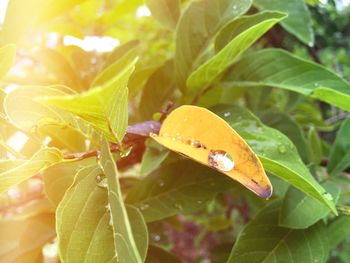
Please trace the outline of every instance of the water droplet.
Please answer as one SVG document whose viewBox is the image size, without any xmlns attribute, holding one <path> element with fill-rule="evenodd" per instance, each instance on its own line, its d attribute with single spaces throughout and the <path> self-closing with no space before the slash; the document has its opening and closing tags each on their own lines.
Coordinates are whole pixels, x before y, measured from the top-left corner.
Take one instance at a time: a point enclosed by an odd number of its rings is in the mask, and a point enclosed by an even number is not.
<svg viewBox="0 0 350 263">
<path fill-rule="evenodd" d="M 287 151 L 285 146 L 284 145 L 280 145 L 278 148 L 278 151 L 282 154 L 286 153 L 286 151 Z"/>
<path fill-rule="evenodd" d="M 103 174 L 98 174 L 95 179 L 97 183 L 100 183 L 105 177 L 105 175 Z"/>
<path fill-rule="evenodd" d="M 221 171 L 227 172 L 232 170 L 234 167 L 234 162 L 231 156 L 226 152 L 222 150 L 211 150 L 208 156 L 208 164 L 213 167 Z"/>
<path fill-rule="evenodd" d="M 129 156 L 130 152 L 131 154 L 132 148 L 133 147 L 128 147 L 130 148 L 125 149 L 120 152 L 120 157 L 123 158 Z"/>
<path fill-rule="evenodd" d="M 12 201 L 12 202 L 18 200 L 20 200 L 23 196 L 23 194 L 20 188 L 18 187 L 13 187 L 11 188 L 7 191 L 8 198 Z"/>
<path fill-rule="evenodd" d="M 155 242 L 159 242 L 161 238 L 160 235 L 156 234 L 151 234 L 152 241 L 153 239 Z"/>
<path fill-rule="evenodd" d="M 28 188 L 30 189 L 30 192 L 34 193 L 38 193 L 42 192 L 43 188 L 43 181 L 41 179 L 37 178 L 32 178 L 27 181 Z"/>
<path fill-rule="evenodd" d="M 107 179 L 104 174 L 101 174 L 97 175 L 95 179 L 98 186 L 103 188 L 107 188 L 108 183 L 107 180 Z"/>
<path fill-rule="evenodd" d="M 158 184 L 160 187 L 164 187 L 165 184 L 163 180 L 160 180 Z"/>
<path fill-rule="evenodd" d="M 149 135 L 151 137 L 156 137 L 158 135 L 156 133 L 150 132 Z"/>
<path fill-rule="evenodd" d="M 183 205 L 180 203 L 178 202 L 174 204 L 175 208 L 179 210 L 183 210 Z"/>
<path fill-rule="evenodd" d="M 224 115 L 224 117 L 228 117 L 232 114 L 229 112 L 225 112 Z"/>
<path fill-rule="evenodd" d="M 330 201 L 334 200 L 333 199 L 332 195 L 330 193 L 326 192 L 323 194 L 326 199 Z"/>
<path fill-rule="evenodd" d="M 108 183 L 107 178 L 103 178 L 101 182 L 99 183 L 98 184 L 99 187 L 103 188 L 107 188 L 108 187 Z"/>
<path fill-rule="evenodd" d="M 141 203 L 139 207 L 142 211 L 143 211 L 149 208 L 149 204 L 145 203 Z"/>
</svg>

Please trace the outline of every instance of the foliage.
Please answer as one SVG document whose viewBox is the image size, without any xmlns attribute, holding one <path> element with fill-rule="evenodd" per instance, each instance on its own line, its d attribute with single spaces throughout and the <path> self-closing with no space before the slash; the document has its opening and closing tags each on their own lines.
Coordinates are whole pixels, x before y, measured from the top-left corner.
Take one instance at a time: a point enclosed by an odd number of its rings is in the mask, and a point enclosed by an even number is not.
<svg viewBox="0 0 350 263">
<path fill-rule="evenodd" d="M 10 0 L 0 32 L 0 216 L 0 262 L 195 262 L 349 262 L 350 236 L 350 155 L 349 132 L 350 91 L 349 30 L 348 8 L 340 9 L 338 2 L 266 0 L 105 0 L 46 1 L 41 0 Z M 108 41 L 106 50 L 82 45 L 90 40 Z M 215 159 L 219 153 L 227 159 Z M 69 39 L 75 39 L 77 44 L 69 44 Z"/>
</svg>

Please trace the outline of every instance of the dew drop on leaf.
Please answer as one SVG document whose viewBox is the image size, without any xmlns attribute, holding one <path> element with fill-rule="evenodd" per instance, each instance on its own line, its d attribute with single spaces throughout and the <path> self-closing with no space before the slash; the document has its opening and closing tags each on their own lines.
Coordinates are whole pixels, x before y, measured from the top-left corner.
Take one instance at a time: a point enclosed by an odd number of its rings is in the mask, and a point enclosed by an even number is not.
<svg viewBox="0 0 350 263">
<path fill-rule="evenodd" d="M 130 148 L 125 149 L 120 152 L 120 157 L 123 158 L 129 156 L 130 152 L 131 154 L 132 147 L 128 147 Z"/>
<path fill-rule="evenodd" d="M 160 180 L 158 183 L 158 184 L 160 187 L 164 187 L 165 184 L 163 180 Z"/>
<path fill-rule="evenodd" d="M 228 117 L 232 114 L 229 112 L 225 112 L 224 115 L 224 117 Z"/>
<path fill-rule="evenodd" d="M 323 194 L 326 199 L 332 201 L 333 199 L 332 195 L 330 193 L 326 192 Z"/>
<path fill-rule="evenodd" d="M 231 171 L 234 167 L 234 162 L 232 158 L 227 152 L 220 150 L 211 150 L 208 156 L 208 164 L 212 167 L 218 170 L 225 172 Z"/>
<path fill-rule="evenodd" d="M 174 204 L 175 208 L 179 210 L 183 210 L 183 205 L 179 202 L 178 202 Z"/>
<path fill-rule="evenodd" d="M 20 200 L 23 196 L 23 194 L 19 187 L 15 186 L 15 187 L 10 188 L 7 193 L 9 199 L 12 201 Z"/>
<path fill-rule="evenodd" d="M 95 179 L 98 186 L 103 188 L 107 188 L 107 179 L 104 174 L 101 174 L 97 175 Z"/>
<path fill-rule="evenodd" d="M 149 204 L 145 203 L 141 203 L 140 207 L 139 205 L 140 210 L 144 211 L 145 210 L 149 208 Z"/>
<path fill-rule="evenodd" d="M 152 234 L 151 237 L 152 240 L 156 242 L 159 242 L 161 238 L 160 235 L 156 234 Z"/>
<path fill-rule="evenodd" d="M 286 153 L 286 147 L 284 145 L 280 145 L 278 148 L 278 151 L 282 154 Z"/>
</svg>

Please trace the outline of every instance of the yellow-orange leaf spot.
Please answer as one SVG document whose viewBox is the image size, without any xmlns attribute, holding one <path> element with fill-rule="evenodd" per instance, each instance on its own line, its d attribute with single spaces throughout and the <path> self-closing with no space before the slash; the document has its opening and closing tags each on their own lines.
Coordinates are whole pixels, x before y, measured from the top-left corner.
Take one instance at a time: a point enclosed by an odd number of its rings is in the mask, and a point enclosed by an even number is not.
<svg viewBox="0 0 350 263">
<path fill-rule="evenodd" d="M 239 182 L 259 196 L 265 198 L 269 198 L 272 193 L 272 186 L 262 166 L 261 162 L 241 136 L 221 118 L 205 108 L 195 106 L 185 105 L 176 109 L 169 114 L 163 123 L 160 130 L 159 135 L 151 134 L 150 136 L 158 142 L 167 148 L 214 169 L 222 173 Z"/>
</svg>

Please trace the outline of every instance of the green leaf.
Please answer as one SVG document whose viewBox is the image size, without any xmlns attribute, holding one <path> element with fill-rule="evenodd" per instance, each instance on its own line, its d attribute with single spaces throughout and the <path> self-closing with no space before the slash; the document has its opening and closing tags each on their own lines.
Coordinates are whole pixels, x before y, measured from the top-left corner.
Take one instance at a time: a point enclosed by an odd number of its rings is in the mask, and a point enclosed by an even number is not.
<svg viewBox="0 0 350 263">
<path fill-rule="evenodd" d="M 279 225 L 284 227 L 296 229 L 303 229 L 307 228 L 315 223 L 329 214 L 329 208 L 324 206 L 316 200 L 305 194 L 299 190 L 291 186 L 284 197 L 279 218 Z M 334 197 L 336 203 L 338 199 L 340 194 L 340 189 L 336 185 L 329 182 L 327 182 L 321 185 Z"/>
<path fill-rule="evenodd" d="M 286 15 L 282 13 L 272 12 L 266 12 L 251 16 L 239 18 L 233 21 L 227 26 L 223 30 L 220 34 L 228 35 L 232 35 L 235 37 L 228 43 L 215 55 L 203 64 L 198 67 L 189 77 L 187 81 L 187 86 L 191 94 L 195 93 L 196 94 L 203 90 L 209 85 L 213 83 L 217 77 L 221 75 L 236 59 L 237 57 L 247 49 L 259 38 L 269 30 L 274 25 L 286 17 Z"/>
<path fill-rule="evenodd" d="M 131 43 L 123 45 L 121 49 L 118 49 L 113 52 L 107 61 L 104 69 L 96 76 L 91 85 L 92 87 L 96 87 L 106 85 L 108 85 L 108 82 L 113 82 L 116 76 L 125 69 L 125 65 L 129 65 L 131 61 L 135 60 L 136 55 L 138 46 L 138 43 L 131 42 Z M 110 61 L 114 59 L 114 62 Z M 136 64 L 136 60 L 134 63 Z"/>
<path fill-rule="evenodd" d="M 114 243 L 118 260 L 122 260 L 124 262 L 136 262 L 138 263 L 143 262 L 146 256 L 148 244 L 147 227 L 140 212 L 136 209 L 132 209 L 133 220 L 137 220 L 138 233 L 141 234 L 140 237 L 145 237 L 143 241 L 142 247 L 137 247 L 134 235 L 133 234 L 131 226 L 125 205 L 124 205 L 122 193 L 120 187 L 118 175 L 115 162 L 110 152 L 110 149 L 107 141 L 103 138 L 100 160 L 100 165 L 107 179 L 108 185 L 108 196 L 109 206 L 111 213 L 111 219 L 113 231 Z"/>
<path fill-rule="evenodd" d="M 146 66 L 142 66 L 136 67 L 135 71 L 130 78 L 129 83 L 129 98 L 133 98 L 137 95 L 138 95 L 151 75 L 158 69 L 158 65 L 144 65 Z"/>
<path fill-rule="evenodd" d="M 160 112 L 164 104 L 169 98 L 175 88 L 175 83 L 173 60 L 168 61 L 150 76 L 144 88 L 139 106 L 140 108 L 140 113 L 144 119 L 151 119 L 155 112 Z"/>
<path fill-rule="evenodd" d="M 12 66 L 14 64 L 16 53 L 16 49 L 15 45 L 7 45 L 0 48 L 0 80 L 3 78 Z"/>
<path fill-rule="evenodd" d="M 43 172 L 44 187 L 46 195 L 51 202 L 57 207 L 64 195 L 67 189 L 73 184 L 74 178 L 78 171 L 86 167 L 91 165 L 96 164 L 96 158 L 88 158 L 88 159 L 65 161 L 66 162 L 56 164 L 50 167 Z"/>
<path fill-rule="evenodd" d="M 313 98 L 329 103 L 346 110 L 350 110 L 350 87 L 348 83 L 333 72 L 320 65 L 297 57 L 286 51 L 278 49 L 266 49 L 243 56 L 237 63 L 235 63 L 231 68 L 227 75 L 227 83 L 226 87 L 250 87 L 269 86 L 294 91 Z"/>
<path fill-rule="evenodd" d="M 48 136 L 52 139 L 48 145 L 49 146 L 58 148 L 62 150 L 67 150 L 71 152 L 82 152 L 86 151 L 86 146 L 85 142 L 86 138 L 82 136 L 82 133 L 68 125 L 56 124 L 46 124 L 38 127 L 38 133 L 42 135 L 43 139 Z"/>
<path fill-rule="evenodd" d="M 202 1 L 193 1 L 183 14 L 179 20 L 176 32 L 175 70 L 177 83 L 180 89 L 185 90 L 186 82 L 187 77 L 192 71 L 199 58 L 217 32 L 229 21 L 239 16 L 247 11 L 251 4 L 251 0 L 224 0 L 220 1 L 204 0 Z"/>
<path fill-rule="evenodd" d="M 254 0 L 254 4 L 258 9 L 263 10 L 274 10 L 287 13 L 288 14 L 288 18 L 281 22 L 282 26 L 289 32 L 306 44 L 313 47 L 314 41 L 314 33 L 312 27 L 312 22 L 310 14 L 306 4 L 305 4 L 304 0 L 291 0 L 287 1 L 279 0 Z"/>
<path fill-rule="evenodd" d="M 129 0 L 125 1 L 119 1 L 115 4 L 114 5 L 112 9 L 104 15 L 98 20 L 98 24 L 105 25 L 109 25 L 114 24 L 117 20 L 126 15 L 132 13 L 133 13 L 134 16 L 136 9 L 141 6 L 144 2 L 143 0 Z"/>
<path fill-rule="evenodd" d="M 101 175 L 102 171 L 97 165 L 91 165 L 84 168 L 79 171 L 76 176 L 73 184 L 66 192 L 56 211 L 56 228 L 58 239 L 60 259 L 64 262 L 109 262 L 115 257 L 115 251 L 113 243 L 113 232 L 112 228 L 109 224 L 110 216 L 109 212 L 106 207 L 108 203 L 106 190 L 96 185 L 96 177 Z"/>
<path fill-rule="evenodd" d="M 48 242 L 50 242 L 55 234 L 55 222 L 53 214 L 41 214 L 36 216 L 24 219 L 0 219 L 0 262 L 20 262 L 33 263 L 42 261 L 42 247 Z"/>
<path fill-rule="evenodd" d="M 318 165 L 320 162 L 323 156 L 322 142 L 314 126 L 311 126 L 308 133 L 308 142 L 310 154 L 310 158 L 311 162 L 315 165 Z"/>
<path fill-rule="evenodd" d="M 159 144 L 152 139 L 150 139 L 145 142 L 145 143 L 147 147 L 142 157 L 141 168 L 140 174 L 144 176 L 147 175 L 158 168 L 159 168 L 160 164 L 164 161 L 169 154 L 169 151 L 164 147 Z"/>
<path fill-rule="evenodd" d="M 307 142 L 303 131 L 301 127 L 292 117 L 287 114 L 283 112 L 276 112 L 268 111 L 259 116 L 264 123 L 272 128 L 276 129 L 280 131 L 284 134 L 291 140 L 298 150 L 298 152 L 304 162 L 308 163 L 307 162 L 309 158 L 308 153 L 305 149 L 307 149 Z"/>
<path fill-rule="evenodd" d="M 139 207 L 147 222 L 155 221 L 181 213 L 189 213 L 200 209 L 206 207 L 206 203 L 211 200 L 219 193 L 231 188 L 236 184 L 232 180 L 213 170 L 188 160 L 181 160 L 165 165 L 146 177 L 129 190 L 127 195 L 126 202 Z"/>
<path fill-rule="evenodd" d="M 247 33 L 251 35 L 259 33 L 259 35 L 263 35 L 261 33 L 257 32 L 259 27 L 261 27 L 260 23 L 266 24 L 271 22 L 276 23 L 286 18 L 286 14 L 285 13 L 269 11 L 267 11 L 251 15 L 242 16 L 230 22 L 223 27 L 218 34 L 215 39 L 215 48 L 216 52 L 219 52 L 233 40 L 243 33 L 247 34 Z M 256 36 L 251 38 L 261 37 L 260 36 Z M 250 30 L 250 33 L 245 31 Z M 277 19 L 279 21 L 273 21 Z M 241 47 L 245 49 L 247 47 Z M 270 27 L 274 26 L 272 24 Z"/>
<path fill-rule="evenodd" d="M 86 0 L 62 0 L 58 1 L 54 0 L 10 0 L 6 12 L 5 21 L 4 21 L 1 40 L 5 43 L 13 43 L 18 41 L 24 33 L 31 30 L 41 24 L 59 15 Z"/>
<path fill-rule="evenodd" d="M 273 185 L 273 192 L 276 197 L 283 197 L 289 189 L 290 185 L 289 183 L 283 180 L 279 177 L 277 177 L 272 174 L 268 174 L 269 177 L 272 185 Z"/>
<path fill-rule="evenodd" d="M 50 0 L 48 1 L 44 1 L 43 4 L 43 11 L 39 14 L 41 15 L 36 18 L 36 24 L 41 24 L 57 16 L 58 15 L 62 14 L 71 9 L 75 6 L 79 5 L 85 2 L 87 0 L 61 0 L 58 2 L 55 0 Z"/>
<path fill-rule="evenodd" d="M 13 43 L 17 42 L 19 39 L 33 24 L 34 19 L 36 15 L 40 14 L 44 0 L 29 0 L 31 1 L 23 0 L 10 0 L 7 7 L 5 19 L 2 27 L 1 38 L 2 44 Z"/>
<path fill-rule="evenodd" d="M 11 123 L 18 128 L 26 131 L 30 131 L 44 121 L 51 122 L 66 123 L 63 111 L 53 109 L 53 108 L 36 101 L 35 98 L 41 96 L 54 96 L 71 94 L 73 91 L 63 86 L 50 86 L 46 87 L 38 86 L 21 86 L 10 92 L 5 98 L 4 103 L 4 109 L 7 116 Z"/>
<path fill-rule="evenodd" d="M 133 71 L 137 60 L 135 59 L 126 65 L 114 78 L 103 85 L 103 86 L 94 88 L 86 92 L 80 94 L 67 96 L 59 96 L 55 97 L 51 96 L 43 97 L 39 100 L 48 104 L 53 105 L 77 115 L 81 118 L 89 123 L 99 131 L 103 133 L 109 140 L 117 143 L 121 141 L 125 133 L 128 122 L 128 92 L 127 85 L 129 78 Z"/>
<path fill-rule="evenodd" d="M 71 146 L 67 140 L 67 142 L 61 141 L 68 133 L 75 134 L 77 131 L 86 137 L 91 139 L 93 131 L 90 125 L 89 125 L 79 118 L 69 113 L 55 107 L 44 104 L 36 100 L 42 96 L 66 96 L 75 92 L 64 86 L 20 86 L 8 94 L 7 95 L 4 102 L 4 109 L 9 120 L 13 125 L 24 131 L 31 132 L 38 130 L 42 135 L 52 136 L 53 139 L 60 140 L 67 149 L 73 150 L 74 144 L 77 146 L 77 142 L 74 142 Z"/>
<path fill-rule="evenodd" d="M 130 222 L 137 249 L 140 254 L 142 261 L 140 262 L 144 262 L 146 257 L 148 253 L 148 247 L 149 239 L 147 225 L 142 214 L 138 209 L 133 206 L 129 205 L 126 205 L 126 208 L 127 212 Z M 125 257 L 121 255 L 120 258 L 125 259 Z"/>
<path fill-rule="evenodd" d="M 179 18 L 181 10 L 180 9 L 180 1 L 178 0 L 146 0 L 146 3 L 149 8 L 151 12 L 153 17 L 162 25 L 171 30 L 173 30 L 176 28 L 177 22 Z"/>
<path fill-rule="evenodd" d="M 140 46 L 140 41 L 138 40 L 131 40 L 118 46 L 110 53 L 104 65 L 103 66 L 103 70 L 107 68 L 118 61 L 119 60 L 123 58 L 123 56 L 130 52 L 132 50 Z"/>
<path fill-rule="evenodd" d="M 57 83 L 61 83 L 75 90 L 80 91 L 84 89 L 83 84 L 76 70 L 74 70 L 72 65 L 69 60 L 67 60 L 65 56 L 60 52 L 58 50 L 46 48 L 42 48 L 34 54 L 33 58 L 40 62 L 46 67 L 49 72 L 55 75 L 58 81 Z"/>
<path fill-rule="evenodd" d="M 329 173 L 333 175 L 339 174 L 340 173 L 350 166 L 350 142 L 349 138 L 350 130 L 350 117 L 342 122 L 341 126 L 338 132 L 335 140 L 331 149 L 328 166 L 327 168 Z"/>
<path fill-rule="evenodd" d="M 252 263 L 265 262 L 326 262 L 329 252 L 329 245 L 326 236 L 327 234 L 326 229 L 322 223 L 317 224 L 314 226 L 304 230 L 296 230 L 285 228 L 278 226 L 278 218 L 281 201 L 276 200 L 261 210 L 256 217 L 247 224 L 240 233 L 234 246 L 228 262 Z"/>
<path fill-rule="evenodd" d="M 148 247 L 150 248 L 149 249 L 146 260 L 145 262 L 148 263 L 181 263 L 182 261 L 174 255 L 161 248 L 157 246 L 152 245 Z"/>
<path fill-rule="evenodd" d="M 301 160 L 295 147 L 288 137 L 287 137 L 280 132 L 264 125 L 251 113 L 245 109 L 237 106 L 221 106 L 213 110 L 226 121 L 244 138 L 258 156 L 262 163 L 265 169 L 276 176 L 281 178 L 300 190 L 316 199 L 323 204 L 328 207 L 336 214 L 336 209 L 331 197 L 325 195 L 326 191 L 313 177 L 306 166 Z"/>
<path fill-rule="evenodd" d="M 11 187 L 16 185 L 24 181 L 34 175 L 44 170 L 50 166 L 63 160 L 63 156 L 61 152 L 56 148 L 43 148 L 34 154 L 31 159 L 22 162 L 17 166 L 18 162 L 0 161 L 0 171 L 1 169 L 0 178 L 0 193 L 1 193 L 7 190 Z"/>
<path fill-rule="evenodd" d="M 341 216 L 331 223 L 328 227 L 328 232 L 330 247 L 334 248 L 345 239 L 350 235 L 350 217 L 348 216 Z"/>
</svg>

